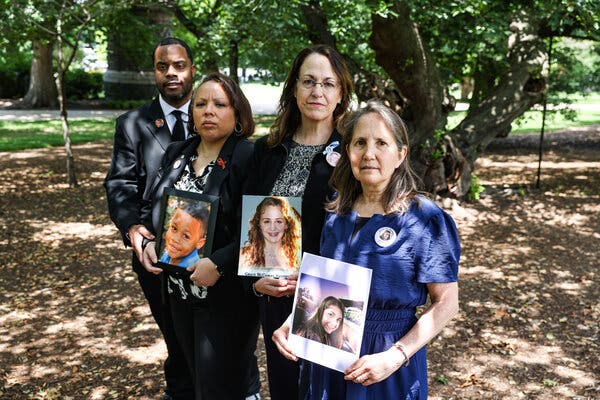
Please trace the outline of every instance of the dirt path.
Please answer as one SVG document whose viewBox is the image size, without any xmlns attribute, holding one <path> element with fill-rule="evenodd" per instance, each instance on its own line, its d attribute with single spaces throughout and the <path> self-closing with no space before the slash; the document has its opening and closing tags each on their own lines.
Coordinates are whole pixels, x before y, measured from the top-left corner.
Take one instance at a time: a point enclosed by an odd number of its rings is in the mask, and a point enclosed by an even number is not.
<svg viewBox="0 0 600 400">
<path fill-rule="evenodd" d="M 558 145 L 549 147 L 544 157 L 541 191 L 533 188 L 537 164 L 536 151 L 524 146 L 495 147 L 478 161 L 476 173 L 487 188 L 480 202 L 455 205 L 450 211 L 457 221 L 464 246 L 460 272 L 461 313 L 429 347 L 430 399 L 600 399 L 600 277 L 598 257 L 600 246 L 600 159 L 596 146 Z M 129 252 L 122 248 L 117 232 L 107 217 L 105 196 L 101 184 L 108 166 L 111 144 L 107 141 L 75 147 L 81 188 L 69 189 L 65 184 L 62 148 L 0 153 L 0 300 L 0 399 L 156 399 L 161 392 L 161 362 L 165 352 L 128 262 Z M 264 375 L 264 355 L 260 350 L 261 369 Z M 598 130 L 590 134 L 600 143 Z M 263 397 L 269 399 L 263 381 Z"/>
</svg>

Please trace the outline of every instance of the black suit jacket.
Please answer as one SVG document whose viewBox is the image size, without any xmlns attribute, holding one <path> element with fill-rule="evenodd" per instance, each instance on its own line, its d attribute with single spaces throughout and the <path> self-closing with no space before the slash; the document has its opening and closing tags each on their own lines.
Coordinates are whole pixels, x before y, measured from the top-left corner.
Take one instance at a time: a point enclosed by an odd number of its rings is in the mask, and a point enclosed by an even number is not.
<svg viewBox="0 0 600 400">
<path fill-rule="evenodd" d="M 106 190 L 110 217 L 120 231 L 126 246 L 132 245 L 127 236 L 129 228 L 133 225 L 142 223 L 140 212 L 145 191 L 148 183 L 152 182 L 164 154 L 171 141 L 171 135 L 158 99 L 158 97 L 151 102 L 147 103 L 136 109 L 117 117 L 112 159 L 109 171 L 105 179 L 104 184 Z"/>
<path fill-rule="evenodd" d="M 210 307 L 225 312 L 233 310 L 247 301 L 241 280 L 237 275 L 239 252 L 239 236 L 241 217 L 241 204 L 242 188 L 249 173 L 248 165 L 253 153 L 253 143 L 232 134 L 225 142 L 219 154 L 224 166 L 215 165 L 208 177 L 203 193 L 220 197 L 211 255 L 207 257 L 222 269 L 223 274 L 214 286 L 208 288 L 208 302 Z M 193 136 L 185 141 L 174 143 L 168 147 L 154 180 L 145 197 L 142 212 L 142 219 L 147 228 L 156 234 L 159 225 L 161 200 L 165 188 L 173 187 L 182 174 L 189 160 L 193 156 L 200 141 L 200 136 Z"/>
</svg>

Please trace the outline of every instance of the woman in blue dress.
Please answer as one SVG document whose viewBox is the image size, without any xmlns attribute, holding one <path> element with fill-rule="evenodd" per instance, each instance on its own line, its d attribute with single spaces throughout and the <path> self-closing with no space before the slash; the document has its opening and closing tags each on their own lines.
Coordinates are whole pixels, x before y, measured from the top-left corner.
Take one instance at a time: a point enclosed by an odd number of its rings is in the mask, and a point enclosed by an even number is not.
<svg viewBox="0 0 600 400">
<path fill-rule="evenodd" d="M 373 272 L 360 358 L 342 373 L 302 359 L 300 385 L 301 399 L 427 399 L 427 367 L 425 345 L 440 332 L 458 311 L 458 286 L 457 281 L 460 246 L 457 230 L 451 217 L 431 201 L 417 192 L 414 174 L 410 168 L 407 129 L 396 113 L 378 102 L 370 101 L 365 107 L 349 116 L 342 125 L 344 152 L 330 180 L 337 192 L 337 197 L 327 205 L 328 210 L 321 238 L 321 255 L 370 268 Z M 290 326 L 289 320 L 273 334 L 273 338 L 281 353 L 288 358 L 297 359 L 287 342 Z M 424 305 L 429 295 L 431 305 L 417 319 L 416 307 Z"/>
</svg>

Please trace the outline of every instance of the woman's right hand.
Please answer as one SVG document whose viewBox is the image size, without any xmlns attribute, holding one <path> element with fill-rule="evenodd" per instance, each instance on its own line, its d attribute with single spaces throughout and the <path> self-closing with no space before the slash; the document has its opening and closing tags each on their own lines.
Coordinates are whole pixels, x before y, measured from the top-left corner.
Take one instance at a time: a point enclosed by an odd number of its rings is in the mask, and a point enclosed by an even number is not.
<svg viewBox="0 0 600 400">
<path fill-rule="evenodd" d="M 296 286 L 297 278 L 292 277 L 286 278 L 281 278 L 263 277 L 256 281 L 254 285 L 256 291 L 263 293 L 272 297 L 277 297 L 290 296 L 294 294 Z"/>
<path fill-rule="evenodd" d="M 298 361 L 298 357 L 294 353 L 291 348 L 288 347 L 288 339 L 290 330 L 289 317 L 288 320 L 279 328 L 273 333 L 272 338 L 278 349 L 281 354 L 288 359 L 294 361 Z"/>
<path fill-rule="evenodd" d="M 158 260 L 156 254 L 155 243 L 156 242 L 152 241 L 147 243 L 142 253 L 142 258 L 141 262 L 145 269 L 149 272 L 156 275 L 160 274 L 162 271 L 162 269 L 155 266 Z"/>
</svg>

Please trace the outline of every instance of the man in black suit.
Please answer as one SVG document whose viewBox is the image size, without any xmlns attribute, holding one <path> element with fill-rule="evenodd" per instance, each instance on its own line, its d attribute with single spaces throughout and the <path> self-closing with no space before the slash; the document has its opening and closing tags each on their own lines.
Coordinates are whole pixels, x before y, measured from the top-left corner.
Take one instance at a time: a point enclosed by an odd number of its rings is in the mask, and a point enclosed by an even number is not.
<svg viewBox="0 0 600 400">
<path fill-rule="evenodd" d="M 124 244 L 133 248 L 133 268 L 150 307 L 152 314 L 162 333 L 168 350 L 168 357 L 164 364 L 166 384 L 163 400 L 194 400 L 194 393 L 192 379 L 184 357 L 175 336 L 169 306 L 164 304 L 161 292 L 160 269 L 146 270 L 139 261 L 144 238 L 153 239 L 154 237 L 142 224 L 140 218 L 140 207 L 145 191 L 150 189 L 151 184 L 167 146 L 173 141 L 184 140 L 188 134 L 187 129 L 187 115 L 195 72 L 191 50 L 184 41 L 174 38 L 165 38 L 157 44 L 152 54 L 156 85 L 160 95 L 152 101 L 119 117 L 116 122 L 116 130 L 111 165 L 104 183 L 107 194 L 110 216 L 122 235 Z"/>
</svg>

